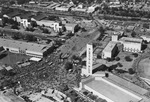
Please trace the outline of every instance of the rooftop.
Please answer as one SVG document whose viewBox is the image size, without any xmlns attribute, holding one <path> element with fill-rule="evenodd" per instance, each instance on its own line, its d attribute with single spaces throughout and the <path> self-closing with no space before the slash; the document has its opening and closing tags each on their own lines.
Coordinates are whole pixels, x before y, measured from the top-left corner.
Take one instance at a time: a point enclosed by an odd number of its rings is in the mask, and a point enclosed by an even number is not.
<svg viewBox="0 0 150 102">
<path fill-rule="evenodd" d="M 38 21 L 43 19 L 47 17 L 45 14 L 40 14 L 33 17 L 33 18 Z"/>
<path fill-rule="evenodd" d="M 117 43 L 113 41 L 110 41 L 106 46 L 103 51 L 109 52 L 113 50 Z"/>
<path fill-rule="evenodd" d="M 32 13 L 29 12 L 21 15 L 20 14 L 20 18 L 24 19 L 28 19 L 33 16 Z"/>
<path fill-rule="evenodd" d="M 16 11 L 6 14 L 8 17 L 14 17 L 20 15 L 20 13 Z"/>
<path fill-rule="evenodd" d="M 42 22 L 51 23 L 55 23 L 55 21 L 49 20 L 43 19 L 45 20 L 41 20 Z"/>
<path fill-rule="evenodd" d="M 113 102 L 131 102 L 129 101 L 138 102 L 139 100 L 139 99 L 134 97 L 130 95 L 126 92 L 115 86 L 111 84 L 104 80 L 93 80 L 89 82 L 85 85 L 88 87 L 104 96 L 111 100 Z"/>
<path fill-rule="evenodd" d="M 78 24 L 74 23 L 66 23 L 65 26 L 70 27 L 74 27 Z"/>
<path fill-rule="evenodd" d="M 124 37 L 123 37 L 119 40 L 125 41 L 123 42 L 136 43 L 142 43 L 142 39 L 136 38 Z"/>
<path fill-rule="evenodd" d="M 16 96 L 13 92 L 9 91 L 4 92 L 6 93 L 2 92 L 0 92 L 0 101 L 3 102 L 26 102 L 20 97 Z"/>
<path fill-rule="evenodd" d="M 106 80 L 109 79 L 109 81 L 113 81 L 113 82 L 122 86 L 133 91 L 134 92 L 139 93 L 137 94 L 143 95 L 147 93 L 148 91 L 146 89 L 142 88 L 141 87 L 134 84 L 122 78 L 112 74 L 113 75 L 111 75 L 107 78 L 106 79 Z"/>
<path fill-rule="evenodd" d="M 35 43 L 27 42 L 20 41 L 7 39 L 0 38 L 0 46 L 4 46 L 12 48 L 17 48 L 18 49 L 31 51 L 38 52 L 45 52 L 49 47 L 50 46 Z"/>
</svg>

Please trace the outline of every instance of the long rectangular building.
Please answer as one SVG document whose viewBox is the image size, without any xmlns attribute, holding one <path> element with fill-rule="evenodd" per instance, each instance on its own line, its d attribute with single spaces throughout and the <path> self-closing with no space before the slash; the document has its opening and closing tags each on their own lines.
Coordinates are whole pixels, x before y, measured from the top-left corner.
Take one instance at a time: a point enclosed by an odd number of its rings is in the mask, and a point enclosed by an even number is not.
<svg viewBox="0 0 150 102">
<path fill-rule="evenodd" d="M 120 41 L 123 45 L 123 49 L 124 51 L 135 52 L 141 52 L 142 44 L 142 39 L 136 38 L 135 38 L 124 37 L 120 39 Z"/>
<path fill-rule="evenodd" d="M 4 49 L 9 51 L 13 53 L 18 53 L 25 54 L 27 55 L 36 57 L 41 58 L 49 53 L 52 47 L 52 45 L 49 46 L 41 44 L 34 43 L 28 42 L 19 41 L 15 40 L 6 39 L 0 38 L 0 46 L 3 46 Z"/>
</svg>

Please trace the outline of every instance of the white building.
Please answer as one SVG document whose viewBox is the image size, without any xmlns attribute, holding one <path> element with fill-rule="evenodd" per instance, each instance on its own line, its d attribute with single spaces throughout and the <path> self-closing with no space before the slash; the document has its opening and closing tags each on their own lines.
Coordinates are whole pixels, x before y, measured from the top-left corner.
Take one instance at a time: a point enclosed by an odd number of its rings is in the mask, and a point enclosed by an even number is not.
<svg viewBox="0 0 150 102">
<path fill-rule="evenodd" d="M 41 26 L 45 25 L 44 26 L 53 28 L 55 30 L 53 31 L 59 32 L 62 27 L 62 25 L 61 27 L 59 22 L 58 22 L 47 20 L 39 20 L 41 21 L 36 21 L 37 25 Z"/>
<path fill-rule="evenodd" d="M 67 23 L 66 22 L 65 27 L 67 31 L 72 31 L 70 32 L 75 33 L 75 29 L 76 30 L 78 25 L 74 23 Z"/>
<path fill-rule="evenodd" d="M 71 8 L 71 11 L 77 11 L 82 12 L 86 12 L 88 10 L 85 8 L 81 8 L 77 7 L 75 8 Z"/>
<path fill-rule="evenodd" d="M 111 40 L 113 41 L 117 41 L 118 43 L 119 37 L 117 34 L 113 34 Z"/>
<path fill-rule="evenodd" d="M 148 92 L 148 91 L 128 81 L 114 75 L 111 75 L 110 72 L 108 77 L 103 76 L 103 74 L 101 75 L 94 75 L 82 80 L 80 84 L 80 89 L 84 88 L 84 89 L 88 90 L 88 91 L 93 93 L 93 94 L 98 96 L 98 97 L 103 99 L 107 101 L 108 102 L 142 102 L 143 100 L 143 102 L 147 99 L 145 99 L 141 96 L 143 95 Z"/>
<path fill-rule="evenodd" d="M 18 22 L 25 28 L 29 27 L 31 23 L 30 24 L 29 19 L 31 19 L 32 15 L 33 17 L 32 13 L 28 12 L 30 13 L 26 13 L 16 17 L 16 21 Z"/>
<path fill-rule="evenodd" d="M 27 28 L 30 24 L 30 22 L 28 22 L 28 19 L 21 19 L 21 22 L 20 22 L 24 28 Z"/>
<path fill-rule="evenodd" d="M 34 43 L 28 42 L 19 41 L 15 40 L 6 39 L 0 38 L 0 46 L 3 46 L 4 49 L 9 51 L 13 53 L 19 53 L 24 54 L 35 57 L 40 58 L 41 58 L 48 54 L 50 51 L 52 47 L 52 45 L 50 46 L 45 45 L 41 44 Z"/>
<path fill-rule="evenodd" d="M 117 42 L 111 41 L 107 44 L 107 45 L 102 52 L 102 58 L 112 58 L 117 50 Z"/>
<path fill-rule="evenodd" d="M 64 11 L 69 11 L 70 8 L 65 6 L 59 6 L 55 8 L 55 10 Z"/>
<path fill-rule="evenodd" d="M 92 75 L 93 65 L 93 45 L 91 44 L 87 44 L 86 55 L 86 67 L 84 70 L 82 67 L 82 74 L 84 75 L 88 75 L 86 76 L 91 75 Z"/>
<path fill-rule="evenodd" d="M 123 45 L 123 49 L 124 51 L 135 52 L 141 52 L 142 44 L 142 39 L 136 38 L 135 38 L 124 37 L 120 39 L 120 41 Z"/>
<path fill-rule="evenodd" d="M 149 42 L 150 42 L 150 36 L 142 35 L 141 38 L 146 41 Z"/>
<path fill-rule="evenodd" d="M 117 31 L 113 32 L 111 40 L 114 41 L 118 42 L 119 38 L 125 33 L 123 31 L 115 32 Z"/>
<path fill-rule="evenodd" d="M 100 5 L 94 4 L 92 6 L 88 7 L 88 8 L 87 12 L 90 13 L 94 12 L 99 6 Z"/>
</svg>

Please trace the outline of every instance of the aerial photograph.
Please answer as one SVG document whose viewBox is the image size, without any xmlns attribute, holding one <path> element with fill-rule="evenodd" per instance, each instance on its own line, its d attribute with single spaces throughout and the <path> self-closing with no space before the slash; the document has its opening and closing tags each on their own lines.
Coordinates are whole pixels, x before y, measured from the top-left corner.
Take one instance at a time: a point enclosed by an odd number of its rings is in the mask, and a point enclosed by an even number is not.
<svg viewBox="0 0 150 102">
<path fill-rule="evenodd" d="M 0 0 L 0 102 L 150 102 L 150 25 L 150 0 Z"/>
</svg>

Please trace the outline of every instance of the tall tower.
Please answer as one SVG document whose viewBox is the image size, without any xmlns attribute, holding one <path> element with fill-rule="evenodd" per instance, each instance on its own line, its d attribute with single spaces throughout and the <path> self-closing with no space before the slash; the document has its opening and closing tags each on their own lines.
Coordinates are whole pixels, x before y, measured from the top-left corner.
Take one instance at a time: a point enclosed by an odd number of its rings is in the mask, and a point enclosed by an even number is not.
<svg viewBox="0 0 150 102">
<path fill-rule="evenodd" d="M 87 44 L 86 58 L 86 67 L 87 75 L 92 75 L 93 63 L 93 45 L 91 44 Z"/>
</svg>

